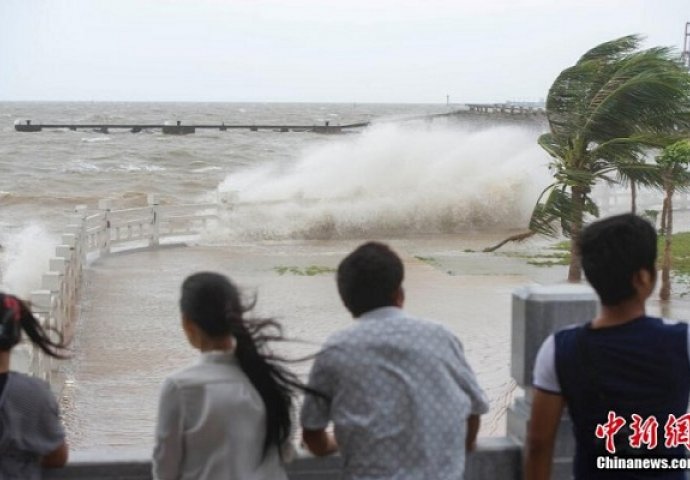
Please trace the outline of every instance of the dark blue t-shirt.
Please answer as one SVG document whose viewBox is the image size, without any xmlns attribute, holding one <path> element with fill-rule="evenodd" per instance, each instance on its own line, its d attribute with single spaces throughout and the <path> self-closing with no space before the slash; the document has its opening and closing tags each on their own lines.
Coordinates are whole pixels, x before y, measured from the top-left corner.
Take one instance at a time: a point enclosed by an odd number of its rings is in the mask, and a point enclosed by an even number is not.
<svg viewBox="0 0 690 480">
<path fill-rule="evenodd" d="M 680 417 L 687 412 L 690 389 L 690 363 L 688 359 L 688 325 L 684 323 L 669 324 L 658 318 L 644 316 L 621 325 L 593 330 L 589 324 L 560 331 L 555 336 L 555 367 L 558 380 L 572 419 L 577 443 L 574 469 L 575 479 L 631 479 L 644 478 L 685 479 L 684 471 L 644 470 L 597 470 L 597 456 L 612 456 L 605 449 L 605 439 L 596 438 L 595 432 L 597 425 L 606 423 L 610 411 L 627 422 L 615 436 L 616 456 L 620 458 L 650 457 L 661 458 L 685 458 L 686 446 L 666 448 L 664 427 L 670 414 Z M 629 437 L 634 432 L 630 427 L 633 413 L 645 419 L 653 416 L 658 422 L 657 433 L 657 447 L 652 450 L 631 447 Z"/>
<path fill-rule="evenodd" d="M 6 384 L 8 376 L 8 372 L 2 372 L 4 373 L 0 373 L 0 396 L 1 396 Z"/>
</svg>

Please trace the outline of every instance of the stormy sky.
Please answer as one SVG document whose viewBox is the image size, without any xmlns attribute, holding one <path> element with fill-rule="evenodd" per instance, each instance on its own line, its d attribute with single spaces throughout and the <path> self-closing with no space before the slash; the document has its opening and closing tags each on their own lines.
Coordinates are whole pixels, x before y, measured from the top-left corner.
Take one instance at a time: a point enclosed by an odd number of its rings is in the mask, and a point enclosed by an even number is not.
<svg viewBox="0 0 690 480">
<path fill-rule="evenodd" d="M 168 101 L 393 102 L 442 103 L 448 94 L 455 103 L 468 101 L 541 100 L 558 72 L 573 63 L 586 50 L 601 42 L 634 32 L 646 36 L 646 46 L 665 45 L 681 49 L 685 22 L 690 20 L 689 0 L 418 0 L 1 0 L 0 5 L 0 100 Z"/>
</svg>

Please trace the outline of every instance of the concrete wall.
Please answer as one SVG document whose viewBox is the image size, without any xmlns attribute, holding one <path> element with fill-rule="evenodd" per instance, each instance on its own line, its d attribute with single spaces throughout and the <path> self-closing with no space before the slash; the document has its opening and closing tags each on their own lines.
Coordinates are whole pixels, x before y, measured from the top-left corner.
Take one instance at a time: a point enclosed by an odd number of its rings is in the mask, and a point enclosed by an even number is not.
<svg viewBox="0 0 690 480">
<path fill-rule="evenodd" d="M 62 469 L 44 471 L 44 480 L 151 480 L 151 465 L 148 457 L 141 453 L 116 453 L 101 452 L 94 454 L 75 454 L 68 466 Z M 465 480 L 494 479 L 520 479 L 521 453 L 521 445 L 507 438 L 485 438 L 480 440 L 477 451 L 468 455 Z M 320 458 L 301 456 L 287 466 L 289 480 L 338 480 L 340 476 L 340 456 Z"/>
</svg>

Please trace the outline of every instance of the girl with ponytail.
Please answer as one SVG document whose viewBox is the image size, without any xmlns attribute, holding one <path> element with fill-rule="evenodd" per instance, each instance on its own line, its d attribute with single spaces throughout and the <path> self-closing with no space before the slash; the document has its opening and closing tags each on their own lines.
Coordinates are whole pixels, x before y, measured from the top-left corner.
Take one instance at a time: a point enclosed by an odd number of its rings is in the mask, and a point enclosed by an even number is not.
<svg viewBox="0 0 690 480">
<path fill-rule="evenodd" d="M 250 320 L 243 317 L 254 305 L 243 305 L 238 288 L 226 277 L 217 273 L 201 272 L 190 276 L 183 281 L 180 302 L 183 329 L 191 346 L 201 351 L 200 363 L 168 376 L 162 387 L 158 415 L 153 463 L 153 479 L 193 478 L 198 479 L 221 479 L 287 480 L 282 463 L 283 447 L 289 445 L 292 423 L 291 414 L 295 390 L 306 388 L 282 364 L 281 360 L 266 350 L 267 342 L 283 339 L 280 325 L 272 320 Z"/>
<path fill-rule="evenodd" d="M 57 402 L 47 382 L 10 370 L 10 352 L 20 342 L 23 331 L 31 342 L 48 355 L 57 358 L 66 358 L 62 353 L 65 349 L 61 341 L 53 341 L 46 331 L 24 303 L 16 297 L 0 292 L 0 479 L 13 479 L 32 480 L 41 478 L 41 468 L 61 467 L 67 462 L 68 449 L 60 420 Z"/>
</svg>

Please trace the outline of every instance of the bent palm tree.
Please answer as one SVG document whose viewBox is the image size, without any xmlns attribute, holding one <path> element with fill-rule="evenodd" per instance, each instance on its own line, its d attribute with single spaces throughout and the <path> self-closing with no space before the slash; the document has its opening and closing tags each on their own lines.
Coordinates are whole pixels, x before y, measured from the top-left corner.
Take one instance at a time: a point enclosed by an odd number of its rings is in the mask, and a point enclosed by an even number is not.
<svg viewBox="0 0 690 480">
<path fill-rule="evenodd" d="M 586 214 L 598 216 L 598 210 L 590 195 L 593 185 L 600 180 L 615 184 L 618 179 L 644 185 L 661 184 L 658 167 L 644 162 L 644 153 L 651 147 L 663 147 L 678 138 L 678 129 L 690 127 L 690 76 L 667 48 L 639 49 L 640 37 L 632 35 L 601 44 L 584 54 L 575 65 L 561 72 L 549 90 L 545 109 L 551 131 L 540 136 L 538 142 L 553 159 L 550 165 L 555 181 L 541 193 L 530 220 L 529 230 L 538 234 L 555 235 L 561 231 L 571 238 L 571 257 L 568 280 L 580 281 L 581 269 L 576 244 Z"/>
</svg>

